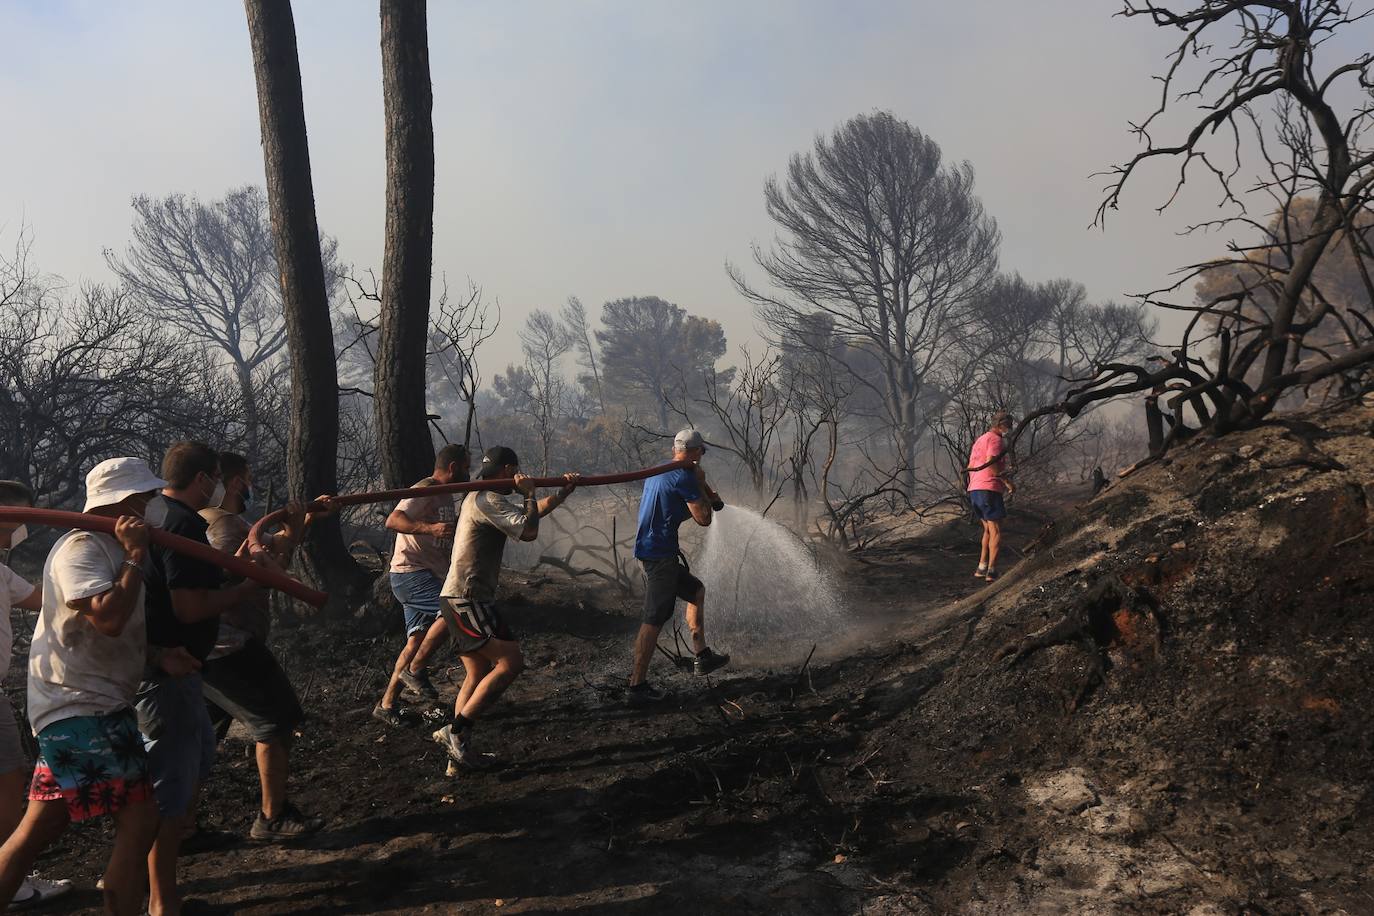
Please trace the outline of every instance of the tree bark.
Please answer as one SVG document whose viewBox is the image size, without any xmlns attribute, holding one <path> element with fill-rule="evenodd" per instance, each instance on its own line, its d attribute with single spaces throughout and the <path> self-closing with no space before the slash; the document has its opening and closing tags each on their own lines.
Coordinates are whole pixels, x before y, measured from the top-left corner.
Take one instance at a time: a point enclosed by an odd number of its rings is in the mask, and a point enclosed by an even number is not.
<svg viewBox="0 0 1374 916">
<path fill-rule="evenodd" d="M 383 476 L 387 487 L 402 488 L 425 476 L 433 467 L 434 452 L 427 421 L 425 390 L 432 266 L 435 159 L 432 120 L 432 90 L 427 43 L 427 0 L 381 0 L 380 7 L 387 175 L 385 244 L 378 347 L 375 368 L 375 407 Z"/>
<path fill-rule="evenodd" d="M 295 498 L 307 499 L 337 491 L 338 397 L 337 371 L 312 182 L 295 27 L 289 0 L 245 0 L 258 96 L 267 191 L 282 292 L 282 303 L 291 360 L 291 428 L 287 453 L 289 490 Z M 346 549 L 337 517 L 328 517 L 311 526 L 299 557 L 307 580 L 331 592 L 330 609 L 336 613 L 348 608 L 365 583 L 365 577 Z"/>
</svg>

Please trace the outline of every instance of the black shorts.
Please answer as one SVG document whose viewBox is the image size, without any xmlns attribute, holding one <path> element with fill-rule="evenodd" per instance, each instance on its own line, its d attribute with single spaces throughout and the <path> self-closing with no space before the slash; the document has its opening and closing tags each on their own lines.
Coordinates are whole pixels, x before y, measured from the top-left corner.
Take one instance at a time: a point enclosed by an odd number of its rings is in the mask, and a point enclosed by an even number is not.
<svg viewBox="0 0 1374 916">
<path fill-rule="evenodd" d="M 478 651 L 492 639 L 515 642 L 516 638 L 500 614 L 497 604 L 445 597 L 440 602 L 441 613 L 455 638 L 455 644 L 459 654 L 468 654 Z"/>
<path fill-rule="evenodd" d="M 205 698 L 211 705 L 211 718 L 226 726 L 225 717 L 236 719 L 244 724 L 255 742 L 266 742 L 276 739 L 290 740 L 295 728 L 304 720 L 304 712 L 289 680 L 268 647 L 256 639 L 250 639 L 243 648 L 228 655 L 204 661 L 201 673 Z"/>
<path fill-rule="evenodd" d="M 676 558 L 661 559 L 641 559 L 646 581 L 646 589 L 642 620 L 645 624 L 661 627 L 673 616 L 678 598 L 690 602 L 695 600 L 703 588 L 702 582 L 691 574 L 690 570 Z"/>
</svg>

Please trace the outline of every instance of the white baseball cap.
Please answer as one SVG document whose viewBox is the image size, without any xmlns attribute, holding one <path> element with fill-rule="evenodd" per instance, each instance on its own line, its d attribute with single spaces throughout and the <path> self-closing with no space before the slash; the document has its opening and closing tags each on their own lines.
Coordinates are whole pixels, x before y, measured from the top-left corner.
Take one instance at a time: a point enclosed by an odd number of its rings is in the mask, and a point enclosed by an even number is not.
<svg viewBox="0 0 1374 916">
<path fill-rule="evenodd" d="M 159 490 L 167 486 L 167 482 L 153 474 L 144 460 L 130 457 L 108 459 L 96 465 L 86 476 L 86 499 L 84 511 L 88 512 L 95 508 L 114 505 L 131 496 Z"/>
<path fill-rule="evenodd" d="M 698 430 L 689 428 L 678 432 L 674 439 L 674 450 L 683 451 L 690 449 L 706 449 L 706 444 L 704 438 Z"/>
</svg>

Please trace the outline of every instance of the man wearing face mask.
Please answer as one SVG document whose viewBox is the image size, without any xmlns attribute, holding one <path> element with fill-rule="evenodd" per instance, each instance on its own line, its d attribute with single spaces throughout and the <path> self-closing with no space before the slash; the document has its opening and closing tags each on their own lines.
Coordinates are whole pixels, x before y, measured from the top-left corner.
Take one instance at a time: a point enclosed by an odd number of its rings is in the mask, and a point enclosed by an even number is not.
<svg viewBox="0 0 1374 916">
<path fill-rule="evenodd" d="M 176 883 L 176 866 L 183 832 L 200 783 L 209 775 L 214 759 L 216 740 L 204 700 L 200 669 L 216 643 L 221 613 L 257 598 L 263 589 L 250 581 L 223 588 L 224 574 L 217 566 L 154 545 L 150 551 L 147 609 L 149 662 L 136 704 L 162 822 L 148 862 L 150 890 L 149 911 L 154 916 L 180 913 L 180 898 Z M 167 482 L 160 501 L 167 506 L 165 530 L 208 545 L 207 526 L 198 511 L 221 503 L 225 495 L 216 451 L 201 442 L 178 442 L 165 454 L 161 473 Z"/>
<path fill-rule="evenodd" d="M 87 474 L 85 513 L 116 519 L 114 535 L 72 530 L 52 547 L 45 566 L 41 609 L 31 643 L 28 672 L 28 714 L 39 748 L 24 820 L 0 849 L 0 903 L 16 898 L 32 864 L 73 822 L 108 815 L 114 820 L 114 844 L 103 880 L 104 906 L 107 913 L 134 914 L 142 911 L 144 868 L 159 825 L 146 756 L 132 705 L 144 668 L 146 648 L 144 603 L 149 535 L 147 523 L 157 519 L 149 504 L 163 484 L 139 458 L 113 458 L 98 465 Z"/>
<path fill-rule="evenodd" d="M 0 837 L 8 838 L 19 824 L 23 813 L 22 800 L 26 784 L 33 773 L 26 758 L 11 705 L 7 696 L 0 692 Z M 0 681 L 8 673 L 12 652 L 11 607 L 34 611 L 41 610 L 42 593 L 7 566 L 10 552 L 26 539 L 26 526 L 0 521 Z M 71 881 L 53 881 L 27 876 L 11 901 L 12 910 L 44 902 L 71 891 Z M 31 491 L 20 482 L 0 480 L 0 506 L 30 507 L 33 503 Z"/>
<path fill-rule="evenodd" d="M 249 834 L 255 840 L 283 840 L 314 833 L 323 827 L 322 819 L 305 815 L 286 798 L 290 746 L 295 730 L 305 716 L 292 685 L 267 644 L 270 621 L 270 596 L 261 590 L 249 600 L 227 609 L 219 619 L 217 639 L 201 670 L 206 700 L 213 704 L 212 712 L 221 738 L 231 719 L 238 719 L 253 736 L 261 788 L 261 807 Z M 243 515 L 252 507 L 252 472 L 244 456 L 224 451 L 219 455 L 224 494 L 220 503 L 200 510 L 211 546 L 222 551 L 246 556 L 250 523 Z M 269 550 L 278 565 L 287 566 L 309 520 L 299 504 L 291 504 L 284 528 L 270 539 Z"/>
</svg>

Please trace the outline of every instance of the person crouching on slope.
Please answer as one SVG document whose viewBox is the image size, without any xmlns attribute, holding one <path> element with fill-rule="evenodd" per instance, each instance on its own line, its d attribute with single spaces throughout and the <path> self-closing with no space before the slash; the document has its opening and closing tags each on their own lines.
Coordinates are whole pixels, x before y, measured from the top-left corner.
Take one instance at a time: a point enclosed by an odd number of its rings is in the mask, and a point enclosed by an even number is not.
<svg viewBox="0 0 1374 916">
<path fill-rule="evenodd" d="M 488 480 L 511 479 L 522 500 L 518 503 L 495 490 L 468 493 L 459 512 L 451 564 L 442 590 L 441 609 L 453 635 L 465 668 L 465 678 L 456 700 L 452 722 L 432 734 L 459 767 L 479 770 L 492 765 L 491 755 L 475 753 L 470 743 L 474 722 L 503 693 L 524 669 L 524 660 L 516 638 L 506 624 L 495 601 L 506 540 L 532 541 L 537 539 L 540 519 L 562 504 L 578 486 L 580 474 L 564 474 L 565 485 L 558 492 L 538 501 L 533 479 L 519 473 L 519 461 L 513 449 L 495 446 L 484 454 L 477 479 Z"/>
</svg>

